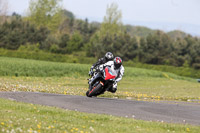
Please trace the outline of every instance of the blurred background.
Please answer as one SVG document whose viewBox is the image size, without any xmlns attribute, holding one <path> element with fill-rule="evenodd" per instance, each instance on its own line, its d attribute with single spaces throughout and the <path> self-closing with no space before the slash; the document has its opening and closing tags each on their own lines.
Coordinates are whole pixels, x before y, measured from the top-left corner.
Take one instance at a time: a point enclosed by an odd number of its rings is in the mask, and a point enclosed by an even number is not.
<svg viewBox="0 0 200 133">
<path fill-rule="evenodd" d="M 117 56 L 121 56 L 124 61 L 129 61 L 129 63 L 141 63 L 159 65 L 166 65 L 180 67 L 188 67 L 194 69 L 200 69 L 200 19 L 199 15 L 200 9 L 199 7 L 200 3 L 198 0 L 147 0 L 83 0 L 22 0 L 18 1 L 14 0 L 0 0 L 0 46 L 2 51 L 10 50 L 21 51 L 14 56 L 21 57 L 26 56 L 24 55 L 19 55 L 24 51 L 37 51 L 56 54 L 67 55 L 74 55 L 92 59 L 89 61 L 82 62 L 75 58 L 72 62 L 85 63 L 90 63 L 96 59 L 103 56 L 108 51 L 112 52 Z M 35 57 L 26 55 L 27 59 Z M 36 57 L 39 59 L 42 57 Z M 45 60 L 51 60 L 50 58 Z"/>
</svg>

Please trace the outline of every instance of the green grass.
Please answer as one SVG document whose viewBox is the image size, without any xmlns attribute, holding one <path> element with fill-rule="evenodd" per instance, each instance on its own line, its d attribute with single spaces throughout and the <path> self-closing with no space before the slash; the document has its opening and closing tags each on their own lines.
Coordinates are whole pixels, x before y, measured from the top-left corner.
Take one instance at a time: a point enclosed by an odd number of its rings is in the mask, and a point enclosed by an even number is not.
<svg viewBox="0 0 200 133">
<path fill-rule="evenodd" d="M 68 55 L 69 54 L 62 55 L 64 54 L 56 54 L 48 52 L 47 52 L 40 50 L 34 50 L 34 48 L 26 49 L 13 50 L 9 50 L 1 48 L 0 49 L 0 56 L 15 58 L 33 59 L 36 60 L 50 61 L 57 62 L 77 63 L 83 63 L 81 64 L 88 63 L 92 63 L 96 61 L 96 59 L 91 57 L 86 57 L 85 52 L 76 52 L 72 54 Z"/>
<path fill-rule="evenodd" d="M 39 60 L 48 61 L 59 62 L 72 63 L 89 64 L 93 64 L 97 59 L 93 57 L 87 57 L 85 52 L 74 52 L 73 54 L 67 55 L 59 54 L 55 54 L 39 50 L 37 47 L 34 51 L 34 47 L 30 46 L 30 49 L 29 47 L 16 50 L 9 50 L 0 48 L 0 56 L 5 57 L 11 57 L 29 59 Z M 199 78 L 200 76 L 200 71 L 190 67 L 177 67 L 165 65 L 159 65 L 143 64 L 136 61 L 132 61 L 128 60 L 130 61 L 124 61 L 124 65 L 127 66 L 132 67 L 143 68 L 152 70 L 156 70 L 165 72 L 169 72 L 173 73 L 177 75 L 188 77 Z M 23 46 L 21 47 L 25 47 L 27 46 Z"/>
<path fill-rule="evenodd" d="M 139 77 L 131 80 L 128 79 L 122 80 L 119 86 L 119 90 L 123 95 L 123 93 L 127 93 L 127 96 L 130 97 L 134 97 L 138 99 L 146 99 L 165 100 L 170 100 L 189 101 L 195 101 L 200 103 L 200 94 L 199 87 L 200 89 L 200 84 L 196 82 L 192 82 L 187 80 L 182 80 L 163 78 L 155 78 L 143 77 Z"/>
<path fill-rule="evenodd" d="M 89 65 L 82 64 L 64 63 L 51 62 L 45 61 L 31 60 L 16 58 L 0 57 L 0 75 L 3 76 L 17 76 L 15 77 L 21 76 L 25 76 L 29 77 L 30 76 L 41 77 L 60 76 L 65 76 L 74 77 L 85 76 L 88 74 L 89 66 Z"/>
<path fill-rule="evenodd" d="M 62 63 L 43 61 L 31 60 L 15 58 L 0 57 L 0 91 L 37 91 L 44 92 L 65 94 L 76 95 L 84 95 L 87 90 L 88 86 L 87 84 L 88 72 L 90 65 L 82 64 Z M 143 100 L 169 100 L 192 101 L 199 102 L 200 98 L 200 90 L 199 92 L 200 85 L 195 79 L 178 76 L 174 74 L 168 73 L 164 73 L 159 71 L 137 68 L 129 67 L 125 67 L 125 73 L 123 79 L 119 82 L 118 91 L 114 94 L 110 93 L 106 93 L 101 97 L 108 97 L 123 98 Z"/>
<path fill-rule="evenodd" d="M 11 101 L 0 99 L 0 132 L 35 132 L 33 131 L 42 132 L 76 132 L 80 133 L 85 132 L 114 132 L 132 132 L 151 133 L 178 132 L 182 133 L 187 132 L 199 132 L 200 128 L 195 126 L 187 125 L 152 122 L 148 122 L 144 121 L 105 115 L 91 114 L 70 111 L 61 109 L 30 104 L 18 103 Z M 31 60 L 15 58 L 0 57 L 0 91 L 25 91 L 55 93 L 71 95 L 85 95 L 88 85 L 87 86 L 88 71 L 91 65 L 92 64 L 83 64 L 63 63 L 43 61 Z M 200 90 L 199 92 L 200 85 L 195 79 L 178 76 L 174 74 L 152 70 L 129 67 L 125 67 L 125 74 L 123 78 L 119 83 L 117 92 L 114 94 L 107 92 L 101 97 L 124 98 L 130 99 L 159 101 L 162 100 L 172 100 L 187 101 L 200 102 Z"/>
<path fill-rule="evenodd" d="M 61 77 L 59 76 L 76 77 L 84 76 L 86 77 L 88 76 L 88 72 L 92 64 L 81 64 L 65 63 L 51 62 L 45 61 L 31 60 L 16 58 L 0 57 L 0 76 L 16 76 L 16 77 L 20 76 L 24 76 L 31 77 L 29 76 L 40 77 L 49 77 L 54 76 Z M 143 69 L 139 68 L 127 67 L 125 67 L 125 72 L 124 77 L 130 78 L 141 77 L 153 77 L 175 79 L 181 79 L 185 80 L 196 81 L 194 80 L 195 79 L 178 76 L 174 74 L 161 72 L 160 71 Z"/>
<path fill-rule="evenodd" d="M 179 124 L 173 124 L 157 122 L 151 122 L 139 120 L 135 120 L 130 118 L 114 117 L 116 116 L 94 114 L 90 114 L 73 111 L 66 110 L 53 107 L 48 107 L 37 105 L 30 104 L 20 103 L 13 101 L 6 100 L 0 99 L 0 132 L 39 132 L 66 133 L 64 132 L 73 133 L 90 133 L 94 132 L 99 133 L 141 133 L 164 133 L 168 132 L 185 133 L 189 132 L 196 133 L 200 131 L 200 126 L 195 126 Z"/>
<path fill-rule="evenodd" d="M 128 78 L 124 77 L 119 83 L 117 92 L 115 94 L 107 92 L 100 97 L 123 98 L 141 100 L 158 100 L 156 101 L 165 100 L 172 100 L 187 101 L 200 102 L 200 90 L 199 92 L 200 85 L 199 83 L 186 80 L 177 80 L 165 78 L 143 77 L 138 77 Z M 85 92 L 87 91 L 88 86 L 86 77 L 43 77 L 9 77 L 3 76 L 5 77 L 0 77 L 0 91 L 25 91 L 40 92 L 55 93 L 73 95 L 81 95 L 85 96 Z"/>
</svg>

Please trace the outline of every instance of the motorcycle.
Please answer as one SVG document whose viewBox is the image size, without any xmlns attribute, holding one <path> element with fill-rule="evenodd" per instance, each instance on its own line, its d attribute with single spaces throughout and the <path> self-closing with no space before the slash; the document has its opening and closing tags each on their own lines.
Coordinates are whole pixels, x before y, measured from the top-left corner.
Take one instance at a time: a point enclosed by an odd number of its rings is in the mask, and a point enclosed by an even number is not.
<svg viewBox="0 0 200 133">
<path fill-rule="evenodd" d="M 99 66 L 99 67 L 94 74 L 94 76 L 90 79 L 88 83 L 89 85 L 89 89 L 86 93 L 87 98 L 88 97 L 97 96 L 104 93 L 106 91 L 113 86 L 114 81 L 115 83 L 115 79 L 117 75 L 117 74 L 111 66 L 104 66 L 103 65 Z"/>
</svg>

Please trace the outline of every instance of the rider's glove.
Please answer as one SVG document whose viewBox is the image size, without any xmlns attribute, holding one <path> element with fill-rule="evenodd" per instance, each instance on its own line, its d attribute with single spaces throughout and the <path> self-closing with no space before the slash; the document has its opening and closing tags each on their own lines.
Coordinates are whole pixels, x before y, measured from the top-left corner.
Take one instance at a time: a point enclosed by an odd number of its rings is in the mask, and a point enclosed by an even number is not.
<svg viewBox="0 0 200 133">
<path fill-rule="evenodd" d="M 89 76 L 92 76 L 93 74 L 93 70 L 90 70 L 89 72 Z"/>
<path fill-rule="evenodd" d="M 92 76 L 93 74 L 93 68 L 95 67 L 92 66 L 89 72 L 89 76 Z"/>
<path fill-rule="evenodd" d="M 94 66 L 91 66 L 90 70 L 93 70 Z"/>
<path fill-rule="evenodd" d="M 117 83 L 116 80 L 113 84 L 113 88 L 117 88 Z"/>
</svg>

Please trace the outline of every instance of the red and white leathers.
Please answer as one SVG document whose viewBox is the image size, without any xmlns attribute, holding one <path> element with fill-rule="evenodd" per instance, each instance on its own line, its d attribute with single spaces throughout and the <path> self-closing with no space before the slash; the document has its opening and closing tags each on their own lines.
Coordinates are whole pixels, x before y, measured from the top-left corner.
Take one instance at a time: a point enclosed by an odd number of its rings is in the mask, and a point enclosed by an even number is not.
<svg viewBox="0 0 200 133">
<path fill-rule="evenodd" d="M 106 62 L 106 63 L 99 66 L 100 69 L 103 69 L 103 66 L 110 66 L 111 67 L 112 73 L 114 73 L 116 75 L 115 82 L 113 85 L 113 88 L 116 92 L 117 88 L 117 82 L 118 82 L 122 79 L 124 72 L 124 67 L 122 65 L 117 69 L 115 69 L 114 65 L 114 61 L 110 61 Z"/>
</svg>

